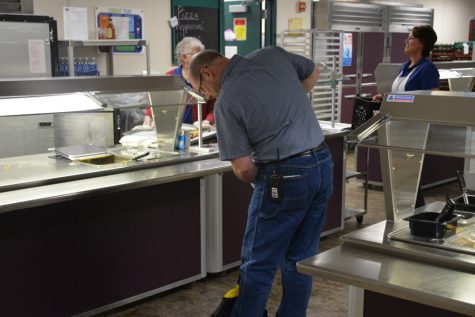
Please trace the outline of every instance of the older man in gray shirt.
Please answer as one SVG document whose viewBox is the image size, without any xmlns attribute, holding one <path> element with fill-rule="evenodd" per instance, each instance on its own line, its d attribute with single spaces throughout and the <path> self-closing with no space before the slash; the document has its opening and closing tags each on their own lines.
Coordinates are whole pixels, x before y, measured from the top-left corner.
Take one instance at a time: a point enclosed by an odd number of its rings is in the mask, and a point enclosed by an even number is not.
<svg viewBox="0 0 475 317">
<path fill-rule="evenodd" d="M 320 233 L 324 223 L 326 204 L 332 192 L 332 163 L 331 156 L 324 142 L 323 134 L 311 106 L 307 93 L 314 85 L 319 75 L 319 70 L 311 60 L 288 52 L 278 47 L 266 47 L 243 57 L 236 55 L 229 59 L 212 50 L 206 50 L 194 56 L 190 66 L 190 77 L 193 87 L 209 97 L 216 97 L 215 114 L 220 155 L 222 160 L 229 160 L 237 177 L 244 181 L 254 183 L 254 192 L 249 206 L 247 224 L 242 249 L 242 264 L 240 270 L 240 285 L 239 298 L 234 306 L 232 316 L 262 317 L 277 268 L 281 266 L 283 294 L 276 316 L 305 316 L 312 285 L 312 278 L 296 271 L 296 262 L 317 253 Z"/>
</svg>

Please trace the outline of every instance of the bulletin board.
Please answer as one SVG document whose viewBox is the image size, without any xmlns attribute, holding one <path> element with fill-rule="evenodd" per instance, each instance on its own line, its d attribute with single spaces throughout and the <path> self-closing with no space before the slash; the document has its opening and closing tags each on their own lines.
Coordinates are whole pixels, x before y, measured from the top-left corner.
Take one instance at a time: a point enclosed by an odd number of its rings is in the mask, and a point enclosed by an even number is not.
<svg viewBox="0 0 475 317">
<path fill-rule="evenodd" d="M 219 15 L 219 1 L 209 1 L 201 3 L 202 6 L 198 6 L 195 1 L 174 0 L 172 3 L 172 12 L 171 17 L 177 17 L 178 25 L 172 28 L 172 63 L 177 64 L 175 53 L 176 44 L 182 39 L 189 36 L 198 38 L 204 45 L 208 49 L 220 50 L 219 33 L 220 28 Z"/>
<path fill-rule="evenodd" d="M 95 7 L 97 38 L 102 38 L 101 34 L 107 26 L 111 20 L 115 28 L 115 39 L 120 40 L 143 39 L 144 34 L 143 25 L 143 18 L 144 12 L 140 9 L 117 8 L 105 7 Z M 113 53 L 140 53 L 142 50 L 142 45 L 124 45 L 122 46 L 117 46 L 113 48 Z"/>
</svg>

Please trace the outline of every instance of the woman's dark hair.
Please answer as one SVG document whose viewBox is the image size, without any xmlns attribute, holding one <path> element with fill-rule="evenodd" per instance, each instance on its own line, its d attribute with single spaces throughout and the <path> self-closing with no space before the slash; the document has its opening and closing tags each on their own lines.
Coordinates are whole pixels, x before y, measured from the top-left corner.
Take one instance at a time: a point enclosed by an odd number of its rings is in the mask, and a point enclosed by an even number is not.
<svg viewBox="0 0 475 317">
<path fill-rule="evenodd" d="M 422 53 L 423 57 L 428 57 L 435 44 L 437 40 L 437 35 L 433 28 L 429 25 L 419 25 L 421 26 L 416 26 L 412 28 L 412 36 L 418 39 L 423 45 Z"/>
</svg>

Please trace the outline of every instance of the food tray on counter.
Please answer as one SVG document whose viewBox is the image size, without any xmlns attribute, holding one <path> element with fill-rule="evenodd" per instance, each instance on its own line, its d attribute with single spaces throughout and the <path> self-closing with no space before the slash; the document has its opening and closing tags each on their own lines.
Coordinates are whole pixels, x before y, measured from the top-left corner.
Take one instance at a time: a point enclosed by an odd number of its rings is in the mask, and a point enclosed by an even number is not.
<svg viewBox="0 0 475 317">
<path fill-rule="evenodd" d="M 457 211 L 455 213 L 462 216 L 458 221 L 458 224 L 455 230 L 455 233 L 439 239 L 421 236 L 412 235 L 409 227 L 405 227 L 389 233 L 387 238 L 394 240 L 418 244 L 424 245 L 426 246 L 475 255 L 475 219 L 474 214 Z"/>
<path fill-rule="evenodd" d="M 430 212 L 422 212 L 403 219 L 409 221 L 409 228 L 412 235 L 421 236 L 437 239 L 441 239 L 449 235 L 454 234 L 457 227 L 458 219 L 462 217 L 458 215 L 451 215 L 449 220 L 443 221 L 437 221 L 436 219 L 442 213 Z"/>
</svg>

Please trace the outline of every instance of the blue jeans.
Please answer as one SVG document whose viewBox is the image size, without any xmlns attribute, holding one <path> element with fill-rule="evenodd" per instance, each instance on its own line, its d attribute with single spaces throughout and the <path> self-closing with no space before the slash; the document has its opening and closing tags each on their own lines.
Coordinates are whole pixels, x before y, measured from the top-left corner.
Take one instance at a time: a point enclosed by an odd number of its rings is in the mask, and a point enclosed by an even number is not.
<svg viewBox="0 0 475 317">
<path fill-rule="evenodd" d="M 333 181 L 333 165 L 331 155 L 327 148 L 309 155 L 280 161 L 280 170 L 283 177 L 283 199 L 277 203 L 270 201 L 268 191 L 267 181 L 273 170 L 277 168 L 277 163 L 266 164 L 261 167 L 254 183 L 255 187 L 248 211 L 248 216 L 242 249 L 242 264 L 240 268 L 240 292 L 232 313 L 232 317 L 262 317 L 277 269 L 280 265 L 282 276 L 283 295 L 276 317 L 305 316 L 312 285 L 312 277 L 296 271 L 296 262 L 316 254 L 318 249 L 321 231 L 325 221 L 325 212 L 327 202 L 332 193 Z"/>
</svg>

